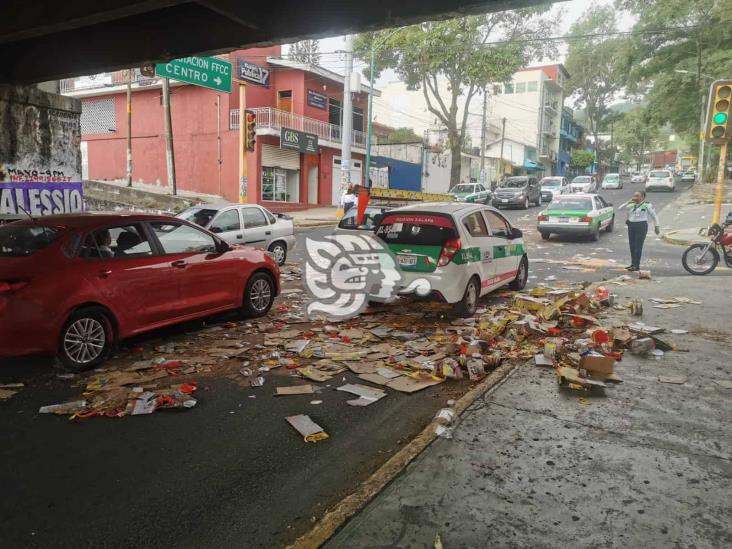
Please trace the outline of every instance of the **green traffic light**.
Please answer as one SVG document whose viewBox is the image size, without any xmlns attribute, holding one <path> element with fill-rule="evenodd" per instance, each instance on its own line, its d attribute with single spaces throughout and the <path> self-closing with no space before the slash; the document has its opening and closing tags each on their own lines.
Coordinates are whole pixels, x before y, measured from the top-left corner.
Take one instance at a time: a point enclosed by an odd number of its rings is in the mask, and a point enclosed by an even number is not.
<svg viewBox="0 0 732 549">
<path fill-rule="evenodd" d="M 727 122 L 728 116 L 727 114 L 723 112 L 719 112 L 714 115 L 713 120 L 715 124 L 723 124 Z"/>
</svg>

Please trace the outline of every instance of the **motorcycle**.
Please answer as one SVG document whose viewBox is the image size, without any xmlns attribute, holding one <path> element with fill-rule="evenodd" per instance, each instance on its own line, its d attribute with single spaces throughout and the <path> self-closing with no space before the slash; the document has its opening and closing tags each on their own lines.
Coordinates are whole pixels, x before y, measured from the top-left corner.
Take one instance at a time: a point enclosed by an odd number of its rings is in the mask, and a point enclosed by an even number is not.
<svg viewBox="0 0 732 549">
<path fill-rule="evenodd" d="M 732 212 L 728 212 L 725 220 L 722 225 L 714 224 L 706 230 L 706 236 L 710 236 L 710 242 L 706 243 L 697 243 L 692 245 L 684 251 L 682 258 L 682 263 L 686 271 L 693 275 L 705 275 L 711 273 L 717 266 L 720 260 L 720 251 L 728 267 L 732 268 L 732 232 L 724 232 L 728 227 L 732 226 Z"/>
</svg>

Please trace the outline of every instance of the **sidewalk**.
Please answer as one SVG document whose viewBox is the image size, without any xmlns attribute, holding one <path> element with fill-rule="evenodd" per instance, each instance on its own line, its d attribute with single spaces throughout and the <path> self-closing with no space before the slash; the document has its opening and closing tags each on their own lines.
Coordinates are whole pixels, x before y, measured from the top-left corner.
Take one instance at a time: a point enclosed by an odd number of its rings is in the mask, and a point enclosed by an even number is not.
<svg viewBox="0 0 732 549">
<path fill-rule="evenodd" d="M 324 226 L 335 226 L 338 221 L 336 215 L 338 208 L 334 207 L 320 207 L 297 211 L 287 212 L 287 214 L 293 218 L 293 223 L 296 228 L 306 228 Z"/>
<path fill-rule="evenodd" d="M 727 316 L 726 301 L 718 298 L 729 291 L 729 277 L 709 276 L 701 286 L 694 277 L 676 277 L 655 281 L 641 281 L 616 290 L 623 297 L 672 297 L 683 295 L 704 303 L 684 306 L 684 312 L 647 307 L 642 320 L 650 325 L 689 330 L 692 334 L 659 336 L 690 352 L 669 352 L 658 360 L 626 354 L 616 370 L 625 382 L 600 394 L 558 390 L 554 372 L 529 364 L 520 365 L 503 385 L 475 402 L 462 417 L 452 440 L 437 439 L 323 547 L 330 549 L 366 547 L 432 548 L 438 534 L 444 547 L 682 547 L 719 548 L 732 546 L 731 505 L 732 471 L 731 409 L 722 403 L 729 402 L 732 370 L 728 357 L 730 336 L 718 331 Z M 681 384 L 661 383 L 658 376 L 683 376 Z"/>
<path fill-rule="evenodd" d="M 714 207 L 713 202 L 699 202 L 700 191 L 695 186 L 683 193 L 675 200 L 663 209 L 661 218 L 663 232 L 661 238 L 668 243 L 684 246 L 688 246 L 694 243 L 708 241 L 707 237 L 699 235 L 700 229 L 708 227 L 711 223 Z M 727 212 L 732 211 L 732 203 L 723 203 L 721 210 L 722 219 L 726 216 Z M 709 194 L 711 189 L 705 188 L 704 193 Z"/>
</svg>

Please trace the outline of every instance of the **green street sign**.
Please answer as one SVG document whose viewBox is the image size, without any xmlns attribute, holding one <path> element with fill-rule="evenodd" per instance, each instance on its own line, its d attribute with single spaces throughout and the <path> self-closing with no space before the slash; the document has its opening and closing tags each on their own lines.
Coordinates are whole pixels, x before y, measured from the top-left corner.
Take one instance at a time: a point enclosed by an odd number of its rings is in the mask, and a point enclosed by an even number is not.
<svg viewBox="0 0 732 549">
<path fill-rule="evenodd" d="M 231 94 L 232 76 L 232 64 L 227 61 L 211 57 L 186 57 L 172 60 L 167 63 L 156 64 L 155 71 L 157 76 L 169 78 L 195 85 Z"/>
</svg>

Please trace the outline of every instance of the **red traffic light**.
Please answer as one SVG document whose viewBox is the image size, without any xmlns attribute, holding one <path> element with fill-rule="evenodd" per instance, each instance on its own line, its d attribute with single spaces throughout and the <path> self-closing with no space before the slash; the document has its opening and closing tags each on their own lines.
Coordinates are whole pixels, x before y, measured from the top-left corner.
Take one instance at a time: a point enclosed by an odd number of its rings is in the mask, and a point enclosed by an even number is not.
<svg viewBox="0 0 732 549">
<path fill-rule="evenodd" d="M 251 123 L 255 122 L 255 115 L 252 113 L 247 113 L 246 116 L 246 121 L 247 123 Z"/>
</svg>

